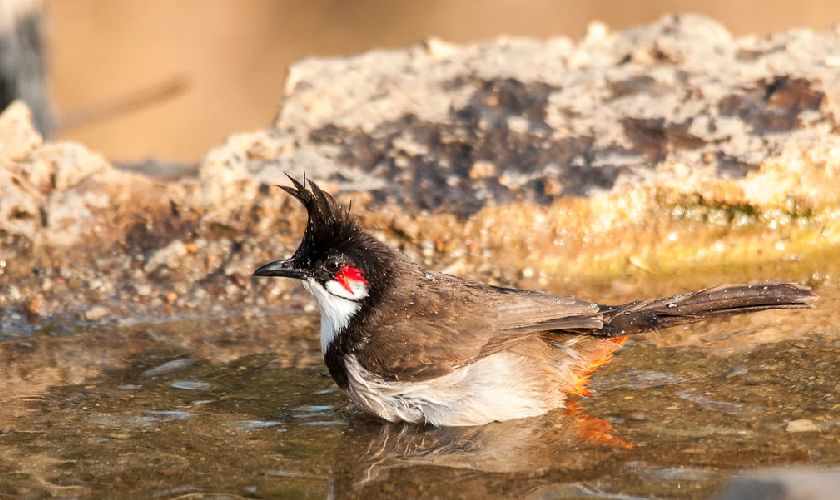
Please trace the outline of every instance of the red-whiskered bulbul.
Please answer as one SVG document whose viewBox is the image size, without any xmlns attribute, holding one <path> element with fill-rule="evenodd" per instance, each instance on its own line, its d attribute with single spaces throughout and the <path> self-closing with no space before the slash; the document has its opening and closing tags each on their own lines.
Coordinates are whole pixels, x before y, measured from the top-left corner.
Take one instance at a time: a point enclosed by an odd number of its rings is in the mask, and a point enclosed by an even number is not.
<svg viewBox="0 0 840 500">
<path fill-rule="evenodd" d="M 536 291 L 494 286 L 426 270 L 361 229 L 356 220 L 329 195 L 310 180 L 309 187 L 291 178 L 293 186 L 279 186 L 302 203 L 308 212 L 308 222 L 301 244 L 292 257 L 260 266 L 253 275 L 297 278 L 317 301 L 321 312 L 320 338 L 323 357 L 333 379 L 362 410 L 387 420 L 448 426 L 473 425 L 536 416 L 563 406 L 568 394 L 586 395 L 585 385 L 591 372 L 606 361 L 629 335 L 697 321 L 708 317 L 772 309 L 809 307 L 815 298 L 808 287 L 793 283 L 769 282 L 746 285 L 724 285 L 666 298 L 639 301 L 612 307 Z"/>
</svg>

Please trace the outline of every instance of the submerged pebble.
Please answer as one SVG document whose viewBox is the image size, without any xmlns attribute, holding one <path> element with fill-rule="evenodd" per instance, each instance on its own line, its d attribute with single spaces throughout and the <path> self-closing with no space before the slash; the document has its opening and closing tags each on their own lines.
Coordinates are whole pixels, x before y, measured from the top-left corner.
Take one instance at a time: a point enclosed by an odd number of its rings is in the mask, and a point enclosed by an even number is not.
<svg viewBox="0 0 840 500">
<path fill-rule="evenodd" d="M 193 380 L 178 380 L 171 383 L 170 387 L 177 389 L 186 390 L 206 390 L 211 388 L 211 384 L 205 382 Z"/>
<path fill-rule="evenodd" d="M 283 425 L 283 422 L 277 421 L 248 420 L 239 423 L 237 427 L 243 430 L 250 430 L 266 428 L 274 427 Z"/>
<path fill-rule="evenodd" d="M 705 409 L 722 412 L 731 415 L 739 415 L 742 411 L 743 405 L 731 402 L 716 400 L 702 394 L 699 394 L 692 389 L 677 392 L 677 396 L 685 400 L 695 403 Z"/>
<path fill-rule="evenodd" d="M 189 412 L 174 410 L 145 410 L 144 413 L 150 415 L 158 417 L 164 417 L 168 419 L 175 420 L 182 420 L 190 418 L 192 416 Z"/>
<path fill-rule="evenodd" d="M 748 373 L 748 369 L 742 366 L 738 366 L 733 368 L 727 372 L 724 376 L 728 379 L 738 377 L 744 375 Z"/>
<path fill-rule="evenodd" d="M 146 370 L 140 374 L 140 378 L 151 378 L 159 376 L 166 375 L 189 368 L 195 364 L 197 360 L 189 358 L 182 358 L 169 361 L 156 367 Z"/>
<path fill-rule="evenodd" d="M 311 412 L 325 412 L 330 410 L 334 408 L 334 405 L 306 405 L 295 408 L 296 411 Z"/>
<path fill-rule="evenodd" d="M 806 419 L 799 419 L 788 422 L 785 428 L 786 432 L 791 433 L 819 432 L 819 428 L 817 426 L 812 420 Z"/>
<path fill-rule="evenodd" d="M 86 320 L 93 321 L 97 321 L 102 319 L 109 314 L 109 310 L 102 306 L 94 306 L 85 311 L 84 316 Z"/>
</svg>

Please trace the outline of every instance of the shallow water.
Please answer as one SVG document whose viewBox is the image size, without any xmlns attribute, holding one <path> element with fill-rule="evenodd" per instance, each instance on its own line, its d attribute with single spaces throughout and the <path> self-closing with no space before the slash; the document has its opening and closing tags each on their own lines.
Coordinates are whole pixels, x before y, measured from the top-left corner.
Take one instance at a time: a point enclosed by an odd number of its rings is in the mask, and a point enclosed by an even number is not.
<svg viewBox="0 0 840 500">
<path fill-rule="evenodd" d="M 162 498 L 221 496 L 294 498 L 423 496 L 454 497 L 709 497 L 738 471 L 785 464 L 840 468 L 840 290 L 823 272 L 811 278 L 821 296 L 815 310 L 770 312 L 704 323 L 634 338 L 593 378 L 591 398 L 575 401 L 569 409 L 539 418 L 464 429 L 439 429 L 381 423 L 355 413 L 335 388 L 320 362 L 315 314 L 292 313 L 253 319 L 234 317 L 47 333 L 0 343 L 0 496 L 123 496 Z M 678 280 L 663 277 L 574 284 L 578 296 L 619 302 L 727 281 L 730 273 L 720 270 Z M 794 265 L 738 272 L 738 281 L 771 276 L 805 281 L 813 271 Z M 570 283 L 553 283 L 548 288 L 569 293 Z"/>
</svg>

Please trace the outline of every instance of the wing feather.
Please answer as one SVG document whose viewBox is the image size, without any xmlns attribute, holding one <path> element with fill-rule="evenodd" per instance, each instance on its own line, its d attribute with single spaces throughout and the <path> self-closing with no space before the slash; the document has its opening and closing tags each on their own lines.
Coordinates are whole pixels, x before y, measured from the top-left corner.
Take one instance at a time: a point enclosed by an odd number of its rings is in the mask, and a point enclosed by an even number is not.
<svg viewBox="0 0 840 500">
<path fill-rule="evenodd" d="M 391 294 L 392 300 L 382 304 L 380 310 L 389 312 L 372 317 L 370 325 L 365 325 L 364 330 L 375 333 L 375 338 L 368 338 L 357 354 L 363 365 L 369 370 L 397 380 L 421 381 L 445 375 L 457 368 L 535 334 L 556 331 L 599 329 L 604 325 L 597 305 L 568 297 L 560 297 L 542 292 L 496 287 L 436 273 L 424 273 L 414 278 L 423 280 L 422 296 L 418 296 L 416 288 L 396 290 Z M 413 307 L 403 308 L 396 299 L 404 300 L 407 296 Z M 398 280 L 415 285 L 416 279 Z"/>
</svg>

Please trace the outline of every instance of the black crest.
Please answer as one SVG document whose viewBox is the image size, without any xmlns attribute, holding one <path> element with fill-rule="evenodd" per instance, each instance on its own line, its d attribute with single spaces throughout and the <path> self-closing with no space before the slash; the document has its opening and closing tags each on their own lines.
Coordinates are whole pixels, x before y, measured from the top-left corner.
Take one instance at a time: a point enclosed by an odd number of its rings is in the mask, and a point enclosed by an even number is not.
<svg viewBox="0 0 840 500">
<path fill-rule="evenodd" d="M 278 186 L 301 202 L 308 212 L 308 223 L 300 246 L 295 255 L 296 258 L 309 257 L 318 249 L 339 248 L 352 243 L 363 232 L 347 209 L 343 208 L 330 194 L 324 191 L 313 181 L 308 181 L 309 189 L 305 185 L 287 174 L 293 186 Z"/>
<path fill-rule="evenodd" d="M 369 277 L 375 279 L 383 277 L 394 260 L 399 258 L 399 254 L 363 230 L 351 215 L 349 209 L 344 208 L 328 193 L 323 190 L 313 181 L 304 181 L 307 185 L 287 175 L 293 185 L 280 187 L 301 202 L 308 212 L 308 223 L 301 243 L 293 258 L 303 266 L 311 265 L 331 253 L 341 253 L 351 257 Z"/>
</svg>

